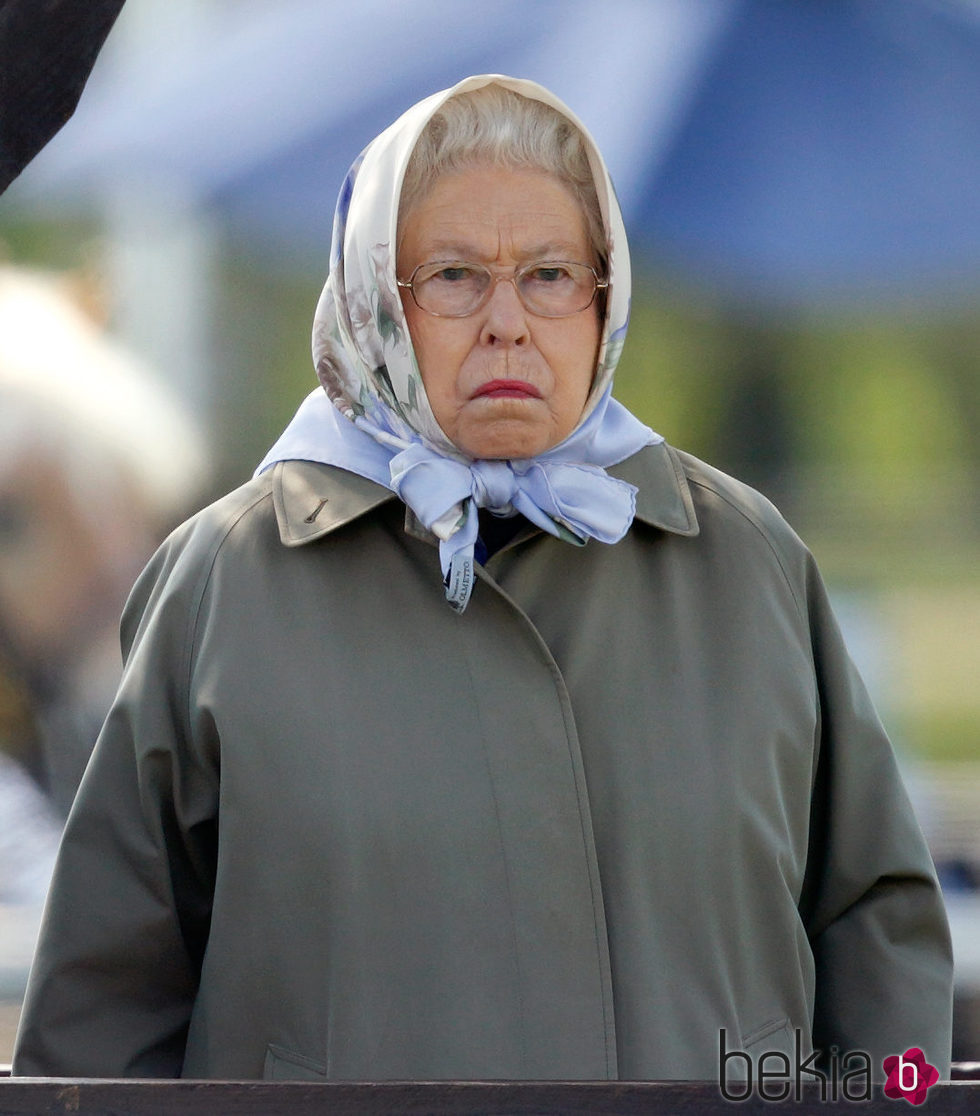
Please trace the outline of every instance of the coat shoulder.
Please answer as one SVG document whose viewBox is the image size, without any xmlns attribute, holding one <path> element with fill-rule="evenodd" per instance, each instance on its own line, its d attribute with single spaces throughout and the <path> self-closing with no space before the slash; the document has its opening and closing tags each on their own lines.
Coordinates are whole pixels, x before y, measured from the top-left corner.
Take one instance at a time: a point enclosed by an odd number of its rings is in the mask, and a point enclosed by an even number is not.
<svg viewBox="0 0 980 1116">
<path fill-rule="evenodd" d="M 151 558 L 133 587 L 122 616 L 121 631 L 123 649 L 125 655 L 150 615 L 167 603 L 187 614 L 203 594 L 219 553 L 233 532 L 247 526 L 265 524 L 266 529 L 275 532 L 275 514 L 272 504 L 272 479 L 267 473 L 247 482 L 198 511 L 170 533 Z"/>
<path fill-rule="evenodd" d="M 174 530 L 162 546 L 162 550 L 174 548 L 208 552 L 221 544 L 243 519 L 249 521 L 264 517 L 265 505 L 270 505 L 273 490 L 271 470 L 251 479 L 202 508 Z M 272 510 L 269 506 L 267 514 L 272 515 Z"/>
<path fill-rule="evenodd" d="M 816 566 L 811 551 L 775 505 L 758 490 L 688 453 L 672 448 L 687 481 L 702 534 L 719 540 L 719 545 L 730 547 L 734 562 L 739 554 L 746 558 L 766 552 L 777 563 L 801 605 L 816 574 Z"/>
<path fill-rule="evenodd" d="M 685 477 L 692 488 L 698 511 L 710 514 L 728 511 L 747 520 L 763 532 L 788 533 L 795 536 L 793 530 L 773 503 L 758 490 L 687 452 L 672 447 L 673 452 L 680 463 Z"/>
<path fill-rule="evenodd" d="M 806 549 L 799 536 L 775 505 L 758 490 L 687 452 L 673 449 L 691 489 L 699 520 L 704 525 L 712 519 L 722 518 L 741 522 L 757 531 L 771 544 L 781 551 L 796 552 Z"/>
</svg>

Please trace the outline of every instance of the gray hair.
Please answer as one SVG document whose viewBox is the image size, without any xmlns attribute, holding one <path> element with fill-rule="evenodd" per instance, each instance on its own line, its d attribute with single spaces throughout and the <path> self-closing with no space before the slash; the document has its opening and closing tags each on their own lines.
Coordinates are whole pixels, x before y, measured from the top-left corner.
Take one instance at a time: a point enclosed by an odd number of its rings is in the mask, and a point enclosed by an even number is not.
<svg viewBox="0 0 980 1116">
<path fill-rule="evenodd" d="M 442 174 L 488 165 L 507 168 L 536 170 L 551 174 L 570 190 L 582 209 L 589 239 L 598 262 L 604 267 L 606 259 L 606 240 L 600 206 L 584 137 L 571 120 L 546 103 L 526 97 L 500 85 L 492 84 L 452 96 L 433 114 L 420 135 L 406 169 L 399 201 L 399 227 L 423 200 Z"/>
</svg>

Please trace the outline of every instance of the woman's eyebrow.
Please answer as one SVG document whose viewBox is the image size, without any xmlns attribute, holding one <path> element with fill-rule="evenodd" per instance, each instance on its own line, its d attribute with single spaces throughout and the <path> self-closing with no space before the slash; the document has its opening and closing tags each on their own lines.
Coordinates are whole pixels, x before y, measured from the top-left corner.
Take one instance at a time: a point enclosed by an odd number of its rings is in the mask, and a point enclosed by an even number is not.
<svg viewBox="0 0 980 1116">
<path fill-rule="evenodd" d="M 565 260 L 574 261 L 588 254 L 587 250 L 583 252 L 582 246 L 563 241 L 549 241 L 539 245 L 530 247 L 525 251 L 521 253 L 522 258 L 529 260 Z"/>
</svg>

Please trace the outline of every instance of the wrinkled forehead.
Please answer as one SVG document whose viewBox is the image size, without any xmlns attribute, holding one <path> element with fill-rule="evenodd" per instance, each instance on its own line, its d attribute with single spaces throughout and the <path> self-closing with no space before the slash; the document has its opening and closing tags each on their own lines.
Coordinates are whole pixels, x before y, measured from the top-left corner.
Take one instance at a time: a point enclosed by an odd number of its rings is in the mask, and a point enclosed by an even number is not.
<svg viewBox="0 0 980 1116">
<path fill-rule="evenodd" d="M 400 270 L 428 259 L 463 260 L 486 264 L 508 258 L 519 264 L 537 260 L 567 260 L 599 265 L 604 257 L 603 247 L 590 232 L 590 219 L 581 201 L 558 175 L 542 170 L 504 166 L 478 161 L 434 175 L 408 209 L 402 207 L 395 250 Z"/>
</svg>

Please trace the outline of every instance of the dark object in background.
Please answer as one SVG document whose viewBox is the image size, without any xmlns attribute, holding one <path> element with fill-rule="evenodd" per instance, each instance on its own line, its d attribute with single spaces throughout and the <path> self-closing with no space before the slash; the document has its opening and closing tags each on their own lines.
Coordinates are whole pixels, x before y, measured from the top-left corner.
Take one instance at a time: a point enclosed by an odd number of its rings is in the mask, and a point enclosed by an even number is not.
<svg viewBox="0 0 980 1116">
<path fill-rule="evenodd" d="M 122 7 L 125 0 L 9 0 L 0 0 L 0 193 L 4 190 L 73 114 L 99 52 Z"/>
</svg>

